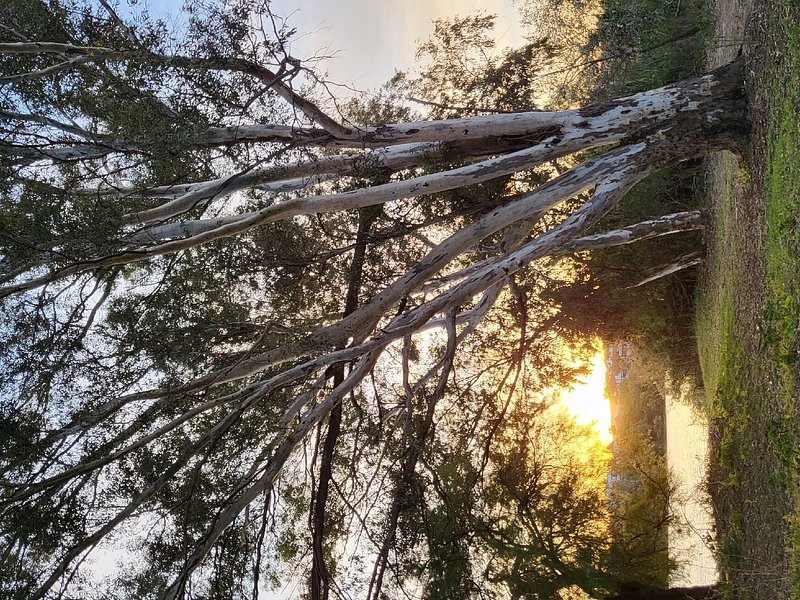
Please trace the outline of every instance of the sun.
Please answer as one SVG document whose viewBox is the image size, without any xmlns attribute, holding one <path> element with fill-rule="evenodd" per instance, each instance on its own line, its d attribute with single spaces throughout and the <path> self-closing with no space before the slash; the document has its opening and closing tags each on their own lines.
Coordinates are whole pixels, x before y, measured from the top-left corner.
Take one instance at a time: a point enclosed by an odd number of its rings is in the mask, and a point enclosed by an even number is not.
<svg viewBox="0 0 800 600">
<path fill-rule="evenodd" d="M 606 365 L 603 351 L 598 351 L 589 361 L 590 374 L 579 379 L 573 389 L 562 392 L 559 402 L 579 424 L 587 425 L 591 424 L 601 442 L 605 445 L 610 444 L 613 439 L 611 428 L 611 415 L 610 404 L 605 392 Z"/>
</svg>

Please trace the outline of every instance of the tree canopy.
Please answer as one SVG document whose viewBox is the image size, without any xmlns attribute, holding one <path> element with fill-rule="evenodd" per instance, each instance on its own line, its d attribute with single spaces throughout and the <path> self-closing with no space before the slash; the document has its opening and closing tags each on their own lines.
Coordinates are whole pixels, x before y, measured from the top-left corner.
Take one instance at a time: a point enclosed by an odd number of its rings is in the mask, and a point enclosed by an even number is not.
<svg viewBox="0 0 800 600">
<path fill-rule="evenodd" d="M 316 599 L 355 590 L 371 600 L 405 593 L 423 597 L 565 597 L 580 590 L 597 598 L 626 593 L 631 579 L 649 586 L 647 571 L 619 565 L 620 543 L 602 482 L 606 466 L 567 449 L 586 433 L 550 411 L 552 391 L 572 381 L 547 295 L 558 260 L 584 252 L 699 229 L 703 214 L 685 211 L 601 230 L 602 217 L 648 174 L 716 149 L 741 147 L 743 102 L 737 63 L 680 83 L 579 109 L 548 111 L 533 79 L 557 51 L 545 40 L 486 57 L 486 16 L 441 23 L 422 52 L 454 67 L 435 64 L 416 79 L 399 76 L 371 101 L 344 104 L 340 113 L 313 71 L 286 51 L 293 31 L 270 12 L 268 1 L 190 2 L 182 31 L 145 15 L 125 20 L 104 0 L 8 0 L 0 9 L 0 295 L 3 305 L 0 411 L 0 589 L 13 598 L 92 597 L 94 587 L 84 563 L 104 548 L 126 546 L 126 566 L 98 597 L 231 598 L 294 581 Z M 426 117 L 394 101 L 406 87 L 434 108 Z"/>
</svg>

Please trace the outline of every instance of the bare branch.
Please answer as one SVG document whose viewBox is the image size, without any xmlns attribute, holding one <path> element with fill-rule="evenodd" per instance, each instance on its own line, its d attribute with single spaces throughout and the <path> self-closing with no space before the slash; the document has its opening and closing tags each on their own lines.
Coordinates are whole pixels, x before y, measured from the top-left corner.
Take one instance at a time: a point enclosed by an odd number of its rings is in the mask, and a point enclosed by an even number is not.
<svg viewBox="0 0 800 600">
<path fill-rule="evenodd" d="M 670 263 L 651 270 L 645 278 L 626 289 L 630 289 L 642 286 L 685 269 L 700 265 L 703 260 L 703 254 L 699 252 L 694 252 L 680 256 Z"/>
<path fill-rule="evenodd" d="M 122 54 L 118 51 L 110 48 L 90 46 L 79 46 L 65 43 L 47 42 L 0 42 L 0 54 L 35 54 L 46 53 L 70 55 L 77 55 L 89 57 L 95 60 L 101 60 L 110 56 L 114 56 Z"/>
<path fill-rule="evenodd" d="M 95 56 L 78 56 L 65 61 L 61 62 L 39 70 L 4 77 L 0 78 L 0 85 L 9 84 L 32 80 L 47 77 L 70 69 L 85 63 L 97 60 Z"/>
</svg>

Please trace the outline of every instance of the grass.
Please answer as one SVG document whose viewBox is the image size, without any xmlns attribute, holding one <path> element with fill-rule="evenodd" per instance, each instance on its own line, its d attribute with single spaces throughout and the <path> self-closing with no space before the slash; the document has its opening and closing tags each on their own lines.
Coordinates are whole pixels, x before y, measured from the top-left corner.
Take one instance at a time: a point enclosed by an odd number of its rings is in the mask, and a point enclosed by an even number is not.
<svg viewBox="0 0 800 600">
<path fill-rule="evenodd" d="M 800 19 L 790 0 L 755 2 L 748 32 L 749 93 L 753 118 L 753 153 L 746 165 L 740 165 L 732 155 L 715 156 L 710 165 L 709 187 L 715 221 L 708 238 L 709 258 L 697 310 L 697 339 L 704 384 L 712 416 L 712 441 L 709 483 L 717 522 L 720 563 L 731 599 L 800 598 L 800 431 L 798 398 L 800 331 L 800 89 Z"/>
<path fill-rule="evenodd" d="M 790 566 L 790 587 L 793 597 L 800 598 L 800 483 L 800 424 L 798 420 L 798 396 L 800 336 L 800 153 L 797 148 L 800 137 L 800 25 L 796 24 L 783 27 L 787 42 L 785 52 L 781 54 L 780 61 L 786 61 L 789 75 L 784 86 L 773 80 L 772 91 L 784 93 L 768 115 L 767 169 L 765 175 L 765 198 L 767 237 L 765 326 L 763 339 L 772 363 L 781 411 L 777 432 L 771 432 L 786 480 L 785 484 L 791 488 L 795 508 L 794 513 L 787 515 L 787 548 Z"/>
<path fill-rule="evenodd" d="M 709 187 L 713 190 L 717 206 L 709 259 L 713 288 L 703 296 L 704 303 L 699 306 L 696 322 L 699 358 L 708 407 L 713 407 L 717 391 L 722 387 L 722 379 L 727 366 L 731 363 L 734 350 L 731 337 L 735 307 L 735 290 L 737 279 L 736 263 L 741 259 L 736 253 L 736 248 L 724 234 L 729 230 L 732 212 L 733 174 L 737 167 L 733 155 L 726 153 L 711 158 L 710 174 L 711 180 Z"/>
<path fill-rule="evenodd" d="M 797 257 L 800 246 L 800 166 L 797 155 L 800 136 L 800 121 L 797 109 L 800 104 L 800 89 L 796 86 L 790 90 L 793 94 L 775 111 L 770 137 L 766 193 L 767 245 L 767 261 L 766 278 L 768 293 L 765 317 L 767 322 L 765 339 L 775 351 L 773 358 L 788 391 L 794 392 L 794 375 L 798 357 L 797 333 L 800 328 L 800 262 Z"/>
</svg>

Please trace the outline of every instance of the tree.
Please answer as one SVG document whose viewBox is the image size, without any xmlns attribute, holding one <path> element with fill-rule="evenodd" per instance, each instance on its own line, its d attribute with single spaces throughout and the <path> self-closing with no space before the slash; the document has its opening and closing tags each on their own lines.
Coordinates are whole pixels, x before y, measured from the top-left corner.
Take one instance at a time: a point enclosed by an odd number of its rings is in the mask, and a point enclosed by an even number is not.
<svg viewBox="0 0 800 600">
<path fill-rule="evenodd" d="M 391 555 L 419 551 L 401 529 L 444 411 L 455 410 L 447 390 L 461 383 L 457 376 L 464 347 L 483 351 L 467 371 L 492 373 L 498 393 L 480 395 L 461 425 L 483 433 L 488 448 L 497 429 L 485 414 L 501 419 L 520 378 L 534 377 L 539 385 L 568 378 L 549 353 L 554 341 L 543 310 L 531 310 L 548 279 L 535 268 L 539 260 L 702 228 L 702 214 L 687 211 L 599 233 L 588 232 L 638 181 L 661 168 L 723 148 L 738 151 L 746 141 L 745 108 L 738 62 L 693 79 L 582 109 L 507 113 L 370 125 L 338 120 L 326 112 L 312 73 L 286 52 L 290 32 L 269 11 L 268 2 L 192 5 L 186 31 L 171 39 L 164 24 L 147 18 L 125 23 L 108 3 L 14 1 L 4 4 L 0 43 L 2 208 L 0 295 L 4 300 L 2 400 L 1 524 L 4 592 L 34 599 L 82 588 L 79 567 L 91 551 L 123 530 L 153 532 L 136 542 L 148 566 L 127 577 L 125 594 L 171 598 L 257 595 L 264 573 L 263 553 L 273 550 L 288 560 L 303 560 L 296 521 L 269 522 L 273 516 L 306 510 L 303 483 L 314 490 L 311 513 L 311 594 L 326 598 L 339 548 L 335 534 L 354 518 L 375 560 L 369 581 L 358 581 L 370 598 L 380 599 L 386 577 L 403 580 Z M 579 152 L 586 160 L 536 187 L 516 174 Z M 498 341 L 506 335 L 499 357 L 469 338 Z M 490 73 L 517 82 L 511 62 L 502 62 Z M 396 388 L 383 376 L 394 360 L 402 383 Z M 531 359 L 537 375 L 524 374 Z"/>
</svg>

